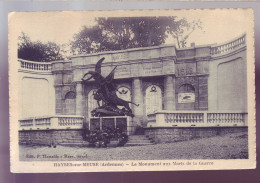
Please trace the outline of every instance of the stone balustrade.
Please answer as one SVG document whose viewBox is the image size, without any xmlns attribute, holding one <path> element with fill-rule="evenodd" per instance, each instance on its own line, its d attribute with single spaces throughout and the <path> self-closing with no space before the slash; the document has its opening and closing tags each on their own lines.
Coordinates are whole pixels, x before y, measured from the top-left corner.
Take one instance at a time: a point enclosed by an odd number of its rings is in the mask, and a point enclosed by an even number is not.
<svg viewBox="0 0 260 183">
<path fill-rule="evenodd" d="M 196 57 L 204 57 L 217 56 L 229 53 L 234 51 L 241 47 L 246 46 L 246 34 L 243 35 L 228 42 L 221 44 L 200 46 L 180 49 L 176 49 L 175 45 L 166 45 L 131 49 L 119 51 L 102 52 L 93 54 L 82 55 L 72 56 L 70 61 L 41 62 L 37 62 L 18 59 L 20 63 L 20 69 L 28 70 L 41 71 L 51 71 L 70 70 L 72 66 L 75 68 L 80 68 L 84 67 L 89 70 L 94 69 L 94 65 L 101 57 L 105 57 L 106 59 L 103 70 L 108 73 L 116 64 L 118 68 L 114 78 L 124 78 L 140 76 L 149 76 L 155 73 L 158 75 L 174 74 L 173 70 L 168 68 L 173 67 L 173 61 L 175 56 L 180 61 L 192 59 Z M 139 60 L 147 60 L 139 66 L 136 64 L 140 64 Z M 82 76 L 80 74 L 80 78 L 76 80 L 80 80 Z"/>
<path fill-rule="evenodd" d="M 195 123 L 193 124 L 203 123 L 204 114 L 202 113 L 169 113 L 165 115 L 165 122 L 168 123 Z"/>
<path fill-rule="evenodd" d="M 45 71 L 51 71 L 52 65 L 52 63 L 44 62 L 38 62 L 28 61 L 20 59 L 17 60 L 20 62 L 20 68 L 23 69 L 27 70 L 42 71 L 40 72 Z"/>
<path fill-rule="evenodd" d="M 207 113 L 207 123 L 210 124 L 241 124 L 245 123 L 245 113 Z"/>
<path fill-rule="evenodd" d="M 148 122 L 147 127 L 172 127 L 176 126 L 181 127 L 200 127 L 223 126 L 247 126 L 247 113 L 243 112 L 222 112 L 200 111 L 158 111 L 153 114 L 149 115 L 148 116 Z"/>
<path fill-rule="evenodd" d="M 82 129 L 83 127 L 83 121 L 84 117 L 80 116 L 78 116 L 60 115 L 60 116 L 40 117 L 31 118 L 27 119 L 23 119 L 19 120 L 19 130 L 37 130 L 56 129 Z"/>
<path fill-rule="evenodd" d="M 156 123 L 156 114 L 149 114 L 147 117 L 149 123 Z"/>
<path fill-rule="evenodd" d="M 33 119 L 27 119 L 19 121 L 20 125 L 20 128 L 32 128 L 34 126 Z"/>
<path fill-rule="evenodd" d="M 236 49 L 246 45 L 246 34 L 245 34 L 240 37 L 226 43 L 218 45 L 212 46 L 210 51 L 211 55 L 214 55 L 225 54 L 235 50 Z"/>
</svg>

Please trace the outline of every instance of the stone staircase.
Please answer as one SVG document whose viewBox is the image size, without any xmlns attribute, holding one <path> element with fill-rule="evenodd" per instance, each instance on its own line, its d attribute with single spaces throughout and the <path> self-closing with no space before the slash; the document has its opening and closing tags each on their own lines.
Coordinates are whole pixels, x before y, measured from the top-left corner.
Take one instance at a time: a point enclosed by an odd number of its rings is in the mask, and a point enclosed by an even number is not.
<svg viewBox="0 0 260 183">
<path fill-rule="evenodd" d="M 150 140 L 147 136 L 143 135 L 130 135 L 128 138 L 128 142 L 123 146 L 139 146 L 152 145 L 154 144 L 152 140 Z"/>
<path fill-rule="evenodd" d="M 128 140 L 126 144 L 123 146 L 139 146 L 152 145 L 155 143 L 145 135 L 144 136 L 144 132 L 145 132 L 143 128 L 138 128 L 133 135 L 128 136 Z M 56 145 L 69 146 L 74 146 L 85 147 L 89 146 L 89 142 L 85 141 L 82 137 L 83 136 L 74 136 L 74 137 L 67 139 L 67 138 L 62 140 L 64 141 Z M 118 142 L 116 141 L 111 141 L 108 145 L 108 147 L 116 147 Z"/>
<path fill-rule="evenodd" d="M 80 137 L 75 137 L 68 139 L 64 140 L 64 142 L 58 144 L 58 145 L 69 146 L 84 146 L 84 147 L 89 145 L 89 142 L 86 141 L 79 136 Z"/>
<path fill-rule="evenodd" d="M 123 146 L 139 146 L 152 145 L 155 143 L 145 135 L 144 134 L 145 130 L 142 128 L 137 128 L 134 134 L 135 135 L 130 135 L 128 138 L 128 142 Z"/>
</svg>

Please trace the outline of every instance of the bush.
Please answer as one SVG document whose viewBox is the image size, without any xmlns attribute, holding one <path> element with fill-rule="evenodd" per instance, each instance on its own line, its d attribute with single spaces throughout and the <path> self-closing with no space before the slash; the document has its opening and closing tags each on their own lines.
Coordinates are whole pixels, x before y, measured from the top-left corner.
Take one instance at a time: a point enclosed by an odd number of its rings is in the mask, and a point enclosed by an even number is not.
<svg viewBox="0 0 260 183">
<path fill-rule="evenodd" d="M 118 142 L 117 146 L 124 146 L 125 144 L 128 140 L 128 135 L 119 128 L 117 128 L 113 130 L 111 128 L 107 128 L 103 130 L 101 130 L 97 129 L 92 131 L 86 130 L 85 136 L 85 140 L 89 142 L 91 146 L 100 147 L 107 147 L 107 144 L 109 144 L 111 140 L 117 140 Z"/>
</svg>

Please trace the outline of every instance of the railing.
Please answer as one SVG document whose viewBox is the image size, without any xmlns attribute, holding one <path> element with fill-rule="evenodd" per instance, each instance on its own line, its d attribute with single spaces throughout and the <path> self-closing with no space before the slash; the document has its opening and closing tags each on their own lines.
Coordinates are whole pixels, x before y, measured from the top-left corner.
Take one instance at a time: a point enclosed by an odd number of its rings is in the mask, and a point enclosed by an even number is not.
<svg viewBox="0 0 260 183">
<path fill-rule="evenodd" d="M 156 121 L 156 114 L 150 114 L 146 117 L 148 118 L 148 122 L 155 123 Z"/>
<path fill-rule="evenodd" d="M 52 67 L 51 63 L 36 62 L 23 60 L 21 59 L 17 60 L 20 62 L 20 68 L 28 70 L 46 71 L 51 71 L 51 67 Z"/>
<path fill-rule="evenodd" d="M 56 129 L 82 129 L 83 127 L 83 119 L 85 119 L 81 116 L 77 116 L 59 115 L 61 116 L 42 117 L 38 117 L 26 119 L 23 119 L 19 120 L 19 130 L 37 130 Z"/>
<path fill-rule="evenodd" d="M 200 111 L 159 111 L 154 114 L 148 115 L 148 122 L 147 127 L 171 127 L 175 126 L 182 127 L 190 127 L 195 126 L 193 127 L 214 126 L 246 126 L 247 124 L 247 113 L 243 112 L 222 112 Z"/>
<path fill-rule="evenodd" d="M 29 127 L 27 128 L 29 128 L 33 126 L 33 119 L 26 119 L 28 120 L 24 120 L 20 121 L 20 127 L 25 128 Z"/>
<path fill-rule="evenodd" d="M 169 113 L 165 115 L 165 122 L 168 123 L 203 123 L 203 118 L 204 114 L 202 113 Z"/>
<path fill-rule="evenodd" d="M 83 124 L 83 118 L 81 117 L 58 117 L 58 125 L 62 127 L 66 127 L 70 126 L 74 127 L 75 126 L 81 127 Z"/>
<path fill-rule="evenodd" d="M 246 34 L 245 34 L 240 37 L 228 42 L 229 43 L 225 43 L 220 45 L 212 46 L 211 48 L 211 52 L 210 50 L 211 55 L 225 54 L 226 53 L 233 51 L 233 50 L 238 48 L 246 44 Z"/>
<path fill-rule="evenodd" d="M 207 113 L 207 123 L 210 124 L 241 124 L 245 123 L 245 113 Z"/>
</svg>

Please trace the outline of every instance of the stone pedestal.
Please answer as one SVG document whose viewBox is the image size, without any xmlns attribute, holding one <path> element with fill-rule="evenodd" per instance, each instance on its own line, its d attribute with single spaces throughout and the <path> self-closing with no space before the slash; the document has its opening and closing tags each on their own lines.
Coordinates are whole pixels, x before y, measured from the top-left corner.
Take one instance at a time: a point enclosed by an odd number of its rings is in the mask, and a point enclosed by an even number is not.
<svg viewBox="0 0 260 183">
<path fill-rule="evenodd" d="M 77 84 L 76 82 L 76 115 L 83 115 L 83 88 L 82 83 L 78 82 Z"/>
<path fill-rule="evenodd" d="M 141 126 L 142 124 L 144 113 L 143 108 L 143 104 L 144 100 L 143 99 L 143 95 L 142 91 L 141 82 L 140 78 L 134 78 L 132 84 L 133 93 L 132 94 L 132 101 L 136 104 L 140 106 L 138 106 L 132 105 L 133 114 L 135 115 L 134 119 L 133 120 L 136 124 L 137 125 Z"/>
<path fill-rule="evenodd" d="M 106 117 L 90 117 L 90 122 L 88 127 L 90 131 L 96 130 L 97 129 L 104 130 L 108 128 L 114 130 L 117 128 L 121 129 L 124 132 L 128 135 L 132 135 L 133 133 L 133 126 L 131 126 L 132 118 L 133 117 L 125 116 L 108 116 Z"/>
<path fill-rule="evenodd" d="M 174 110 L 176 109 L 175 100 L 175 87 L 174 89 L 175 84 L 175 80 L 174 76 L 168 75 L 165 78 L 165 84 L 164 101 L 164 106 L 165 110 Z"/>
</svg>

